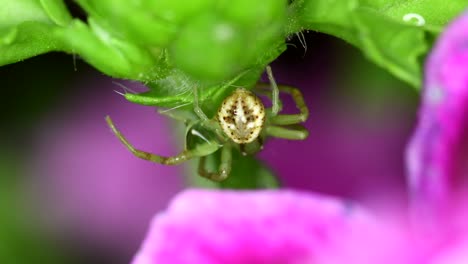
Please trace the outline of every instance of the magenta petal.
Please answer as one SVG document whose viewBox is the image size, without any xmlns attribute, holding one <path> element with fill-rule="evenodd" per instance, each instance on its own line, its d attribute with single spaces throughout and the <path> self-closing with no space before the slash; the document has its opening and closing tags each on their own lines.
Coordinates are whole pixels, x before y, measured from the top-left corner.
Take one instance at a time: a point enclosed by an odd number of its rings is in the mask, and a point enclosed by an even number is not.
<svg viewBox="0 0 468 264">
<path fill-rule="evenodd" d="M 426 64 L 425 81 L 425 86 L 417 129 L 409 145 L 407 159 L 409 171 L 409 180 L 411 191 L 417 202 L 419 208 L 428 206 L 432 209 L 445 210 L 463 178 L 467 175 L 466 145 L 468 121 L 468 13 L 465 13 L 452 23 L 439 38 Z"/>
<path fill-rule="evenodd" d="M 431 263 L 432 264 L 463 264 L 467 263 L 468 257 L 468 241 L 462 241 L 449 247 L 441 251 L 434 259 Z"/>
<path fill-rule="evenodd" d="M 377 235 L 374 231 L 379 230 L 375 221 L 362 210 L 342 201 L 316 195 L 290 191 L 213 191 L 192 190 L 184 192 L 175 198 L 165 213 L 157 215 L 153 220 L 150 230 L 142 247 L 134 259 L 133 264 L 170 264 L 201 263 L 205 264 L 218 263 L 226 264 L 243 263 L 247 264 L 264 263 L 275 264 L 290 263 L 385 263 L 384 258 L 377 262 L 371 261 L 365 262 L 384 252 L 389 257 L 392 251 L 388 246 L 394 241 L 388 233 L 385 241 L 381 241 L 381 233 Z M 399 252 L 398 257 L 403 257 L 405 253 Z M 375 249 L 380 246 L 385 249 L 381 251 Z M 375 241 L 371 242 L 373 236 Z"/>
</svg>

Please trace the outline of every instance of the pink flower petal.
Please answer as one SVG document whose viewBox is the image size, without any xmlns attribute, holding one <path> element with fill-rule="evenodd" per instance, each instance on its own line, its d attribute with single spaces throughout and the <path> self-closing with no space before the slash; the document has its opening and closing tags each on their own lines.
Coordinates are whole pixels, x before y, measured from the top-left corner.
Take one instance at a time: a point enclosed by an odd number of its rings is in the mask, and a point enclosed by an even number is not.
<svg viewBox="0 0 468 264">
<path fill-rule="evenodd" d="M 444 216 L 456 191 L 461 189 L 461 180 L 468 175 L 467 158 L 468 134 L 466 133 L 468 126 L 468 16 L 466 12 L 456 20 L 446 29 L 437 42 L 426 64 L 425 86 L 417 129 L 409 145 L 407 155 L 410 188 L 420 211 L 436 210 Z"/>
<path fill-rule="evenodd" d="M 386 259 L 403 259 L 397 263 L 412 263 L 403 261 L 408 252 L 398 250 L 398 257 L 391 257 L 397 248 L 404 244 L 389 226 L 385 231 L 366 212 L 343 201 L 316 195 L 290 191 L 213 191 L 192 190 L 184 192 L 175 198 L 165 213 L 157 215 L 154 219 L 144 244 L 134 259 L 133 264 L 157 264 L 169 263 L 173 264 L 194 263 L 210 264 L 215 263 L 231 264 L 238 263 L 271 263 L 386 263 Z M 386 241 L 381 241 L 381 236 L 385 233 Z"/>
<path fill-rule="evenodd" d="M 439 255 L 435 257 L 431 264 L 463 264 L 467 263 L 468 257 L 468 241 L 462 241 L 457 244 L 453 245 L 439 253 Z"/>
</svg>

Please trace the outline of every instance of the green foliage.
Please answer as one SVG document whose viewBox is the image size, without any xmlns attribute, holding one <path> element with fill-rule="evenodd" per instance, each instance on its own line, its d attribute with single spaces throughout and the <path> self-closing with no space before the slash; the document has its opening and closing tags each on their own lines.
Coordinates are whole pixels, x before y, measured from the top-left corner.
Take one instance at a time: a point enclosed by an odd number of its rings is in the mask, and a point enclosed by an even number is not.
<svg viewBox="0 0 468 264">
<path fill-rule="evenodd" d="M 286 36 L 283 29 L 286 17 L 286 0 L 269 0 L 268 5 L 259 5 L 254 9 L 248 9 L 252 5 L 246 1 L 238 1 L 233 4 L 229 1 L 197 0 L 188 5 L 183 1 L 77 0 L 78 4 L 87 12 L 88 17 L 86 22 L 71 18 L 62 0 L 20 0 L 16 1 L 0 0 L 6 13 L 0 24 L 1 42 L 0 64 L 7 64 L 53 50 L 78 54 L 82 58 L 103 72 L 114 77 L 149 82 L 165 78 L 172 72 L 180 70 L 195 80 L 215 84 L 228 81 L 248 69 L 262 68 L 279 55 Z"/>
<path fill-rule="evenodd" d="M 291 10 L 300 21 L 296 24 L 303 29 L 311 29 L 327 33 L 341 38 L 357 47 L 371 60 L 403 80 L 418 88 L 421 84 L 422 57 L 426 54 L 430 46 L 425 34 L 438 34 L 444 25 L 464 9 L 468 4 L 463 0 L 446 1 L 438 0 L 405 1 L 395 0 L 296 0 L 293 5 Z M 424 19 L 424 25 L 418 26 L 414 15 L 418 15 Z"/>
<path fill-rule="evenodd" d="M 247 71 L 252 70 L 258 80 L 261 70 L 284 51 L 287 37 L 302 30 L 317 30 L 343 39 L 359 48 L 371 60 L 417 88 L 421 84 L 421 62 L 430 45 L 425 35 L 439 33 L 445 24 L 468 5 L 464 0 L 443 1 L 439 0 L 406 1 L 360 0 L 296 0 L 288 5 L 286 0 L 272 0 L 257 2 L 242 0 L 231 1 L 223 0 L 196 0 L 187 5 L 185 1 L 179 0 L 154 1 L 150 0 L 133 1 L 123 0 L 76 0 L 88 15 L 86 23 L 71 17 L 63 1 L 59 0 L 0 0 L 0 65 L 12 63 L 50 51 L 62 51 L 76 54 L 104 73 L 114 77 L 153 83 L 165 78 L 180 78 L 171 74 L 182 74 L 193 80 L 206 90 L 213 90 L 222 87 L 221 83 L 228 83 Z M 418 14 L 426 20 L 423 26 L 415 26 L 415 16 L 404 19 L 407 14 Z M 152 88 L 152 93 L 143 96 L 155 97 L 159 93 Z"/>
<path fill-rule="evenodd" d="M 60 23 L 66 20 L 65 15 L 59 15 L 60 11 L 60 5 L 52 5 L 52 3 L 57 1 L 17 0 L 19 1 L 0 0 L 0 37 L 0 65 L 12 63 L 43 53 L 56 50 L 62 50 L 61 44 L 59 40 L 50 34 L 58 26 L 55 21 Z"/>
<path fill-rule="evenodd" d="M 425 0 L 415 1 L 379 0 L 360 0 L 361 6 L 371 8 L 375 10 L 379 13 L 382 13 L 394 20 L 399 21 L 407 14 L 413 13 L 421 15 L 425 20 L 424 28 L 431 31 L 440 32 L 444 26 L 453 18 L 458 15 L 464 9 L 468 7 L 468 3 L 465 1 Z"/>
<path fill-rule="evenodd" d="M 163 63 L 162 50 L 159 51 L 161 57 L 152 56 L 150 51 L 140 47 L 134 43 L 123 38 L 119 38 L 109 34 L 102 26 L 90 17 L 87 24 L 75 19 L 66 29 L 56 30 L 54 33 L 71 52 L 78 53 L 84 59 L 105 73 L 114 77 L 133 79 L 142 81 L 146 81 L 158 78 L 165 68 Z"/>
<path fill-rule="evenodd" d="M 66 26 L 71 23 L 72 19 L 71 15 L 69 14 L 65 5 L 62 0 L 41 0 L 40 2 L 44 10 L 50 19 L 56 24 L 60 26 Z"/>
<path fill-rule="evenodd" d="M 249 54 L 243 56 L 245 46 L 249 41 L 244 30 L 233 21 L 231 21 L 220 15 L 210 12 L 204 12 L 194 17 L 191 22 L 184 25 L 181 29 L 178 36 L 170 46 L 170 54 L 178 68 L 182 69 L 198 79 L 207 80 L 218 80 L 222 81 L 225 77 L 242 70 L 242 67 L 251 60 Z M 210 46 L 210 52 L 204 52 L 200 53 L 192 51 L 205 49 Z"/>
<path fill-rule="evenodd" d="M 354 12 L 356 12 L 355 24 L 359 27 L 361 36 L 366 36 L 360 39 L 361 47 L 369 58 L 392 73 L 416 87 L 421 86 L 421 65 L 419 61 L 422 55 L 428 51 L 429 46 L 426 42 L 423 29 L 417 27 L 396 23 L 386 17 L 383 17 L 372 11 L 367 9 L 359 9 Z M 381 30 L 384 26 L 387 30 Z"/>
</svg>

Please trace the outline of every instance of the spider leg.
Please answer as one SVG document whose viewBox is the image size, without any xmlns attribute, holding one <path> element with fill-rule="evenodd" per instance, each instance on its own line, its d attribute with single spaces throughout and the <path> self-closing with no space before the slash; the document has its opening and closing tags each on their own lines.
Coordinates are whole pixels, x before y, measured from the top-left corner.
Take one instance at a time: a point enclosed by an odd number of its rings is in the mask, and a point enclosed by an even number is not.
<svg viewBox="0 0 468 264">
<path fill-rule="evenodd" d="M 270 120 L 271 124 L 276 125 L 287 125 L 296 124 L 304 122 L 308 119 L 309 114 L 309 110 L 305 102 L 302 94 L 299 89 L 290 86 L 280 85 L 278 87 L 280 91 L 287 93 L 291 95 L 295 103 L 297 108 L 300 110 L 300 114 L 285 114 L 274 116 L 272 116 Z"/>
<path fill-rule="evenodd" d="M 269 84 L 263 83 L 257 83 L 255 87 L 254 88 L 255 93 L 259 95 L 267 97 L 270 101 L 273 101 L 272 96 L 271 88 Z M 278 112 L 280 112 L 282 110 L 283 106 L 281 100 L 278 100 L 277 102 Z M 270 114 L 272 111 L 271 110 L 270 108 Z M 270 115 L 271 117 L 271 114 Z"/>
<path fill-rule="evenodd" d="M 194 103 L 193 101 L 194 112 L 198 115 L 201 120 L 205 122 L 209 120 L 209 119 L 205 113 L 203 111 L 199 105 L 199 101 L 198 88 L 196 85 L 194 88 Z"/>
<path fill-rule="evenodd" d="M 206 168 L 206 156 L 201 156 L 199 162 L 198 172 L 200 176 L 207 178 L 211 180 L 219 182 L 225 180 L 229 175 L 231 170 L 232 160 L 232 154 L 231 145 L 227 144 L 221 148 L 221 160 L 217 172 L 209 172 Z"/>
<path fill-rule="evenodd" d="M 193 103 L 194 111 L 198 117 L 202 120 L 202 124 L 214 130 L 218 133 L 220 132 L 218 125 L 217 127 L 217 122 L 208 118 L 206 114 L 204 113 L 199 104 L 199 99 L 198 88 L 196 87 L 194 87 L 194 101 Z"/>
<path fill-rule="evenodd" d="M 271 99 L 272 103 L 272 115 L 275 116 L 277 115 L 281 108 L 280 104 L 278 103 L 280 102 L 279 97 L 279 91 L 278 86 L 274 78 L 271 67 L 268 65 L 266 68 L 267 75 L 271 86 L 272 91 L 272 95 Z"/>
<path fill-rule="evenodd" d="M 287 139 L 292 140 L 303 140 L 307 138 L 309 133 L 307 129 L 299 125 L 292 128 L 287 128 L 279 126 L 275 126 L 269 125 L 271 126 L 266 127 L 266 134 L 270 136 Z"/>
<path fill-rule="evenodd" d="M 106 121 L 112 131 L 127 148 L 129 150 L 137 157 L 150 161 L 166 165 L 176 165 L 181 163 L 194 157 L 191 151 L 185 150 L 179 154 L 175 156 L 166 157 L 150 153 L 137 149 L 131 145 L 128 141 L 116 127 L 109 116 L 106 116 Z"/>
</svg>

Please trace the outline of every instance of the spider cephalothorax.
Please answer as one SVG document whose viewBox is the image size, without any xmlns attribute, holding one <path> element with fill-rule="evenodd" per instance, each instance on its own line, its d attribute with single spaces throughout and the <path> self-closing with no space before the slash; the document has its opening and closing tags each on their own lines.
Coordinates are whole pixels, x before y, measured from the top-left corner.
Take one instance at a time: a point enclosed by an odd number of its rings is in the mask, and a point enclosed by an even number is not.
<svg viewBox="0 0 468 264">
<path fill-rule="evenodd" d="M 217 116 L 218 121 L 224 133 L 237 144 L 245 144 L 254 141 L 259 135 L 262 130 L 265 120 L 265 111 L 264 106 L 260 99 L 253 93 L 243 88 L 240 88 L 235 90 L 233 94 L 224 99 L 218 111 Z"/>
<path fill-rule="evenodd" d="M 208 118 L 199 105 L 197 87 L 194 88 L 194 106 L 193 111 L 197 116 L 188 120 L 183 119 L 187 125 L 185 149 L 176 156 L 166 157 L 135 149 L 114 125 L 110 117 L 106 117 L 108 125 L 124 145 L 137 157 L 161 164 L 174 165 L 196 157 L 200 158 L 198 172 L 202 176 L 215 181 L 221 181 L 227 178 L 231 172 L 232 154 L 233 149 L 238 149 L 244 155 L 257 153 L 263 146 L 263 138 L 269 136 L 293 140 L 304 140 L 308 135 L 308 131 L 299 124 L 307 120 L 309 113 L 299 89 L 288 86 L 277 85 L 268 66 L 267 71 L 271 86 L 271 95 L 266 95 L 272 100 L 272 108 L 266 108 L 260 99 L 252 92 L 243 88 L 238 88 L 229 96 L 224 99 L 220 106 L 216 115 L 212 119 Z M 277 114 L 282 110 L 278 95 L 280 91 L 291 95 L 301 113 L 293 114 Z M 220 150 L 220 163 L 217 171 L 211 172 L 205 168 L 206 157 L 213 154 Z M 259 84 L 252 89 L 265 95 L 265 85 Z"/>
</svg>

